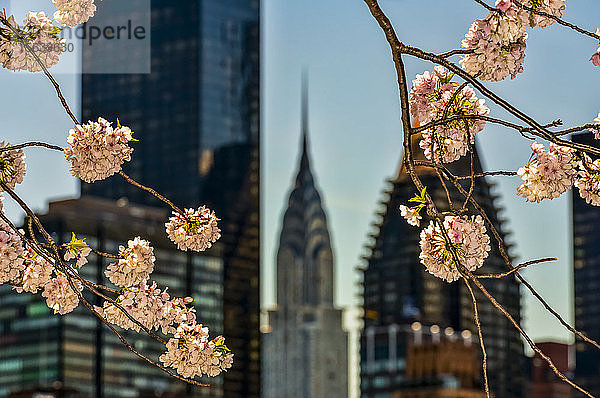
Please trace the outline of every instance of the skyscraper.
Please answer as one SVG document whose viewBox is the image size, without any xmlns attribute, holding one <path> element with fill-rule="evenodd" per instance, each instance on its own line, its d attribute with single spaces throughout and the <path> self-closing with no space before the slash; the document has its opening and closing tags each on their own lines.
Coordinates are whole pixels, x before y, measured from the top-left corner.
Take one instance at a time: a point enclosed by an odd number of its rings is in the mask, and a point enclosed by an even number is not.
<svg viewBox="0 0 600 398">
<path fill-rule="evenodd" d="M 151 0 L 151 33 L 150 74 L 105 74 L 84 74 L 97 64 L 108 65 L 135 62 L 136 53 L 107 56 L 95 45 L 82 46 L 82 122 L 102 117 L 113 122 L 119 121 L 132 128 L 138 141 L 131 162 L 125 165 L 124 171 L 140 182 L 163 193 L 181 207 L 197 207 L 204 204 L 214 209 L 221 220 L 222 237 L 217 247 L 205 254 L 214 266 L 205 276 L 219 279 L 222 290 L 217 303 L 209 303 L 221 316 L 217 318 L 214 312 L 205 315 L 227 339 L 227 344 L 235 354 L 234 365 L 223 377 L 222 387 L 216 389 L 225 397 L 259 397 L 260 385 L 259 278 L 259 118 L 260 114 L 259 55 L 259 0 Z M 7 356 L 16 354 L 10 340 L 25 330 L 32 334 L 42 327 L 44 344 L 34 347 L 40 358 L 27 363 L 17 360 L 0 364 L 0 377 L 19 377 L 50 381 L 62 378 L 63 339 L 61 322 L 72 323 L 71 328 L 85 329 L 96 320 L 76 314 L 62 319 L 49 316 L 41 303 L 20 302 L 24 297 L 5 293 L 0 300 L 5 305 L 3 347 Z M 81 183 L 82 202 L 68 204 L 85 209 L 86 214 L 104 235 L 100 237 L 86 226 L 66 220 L 66 211 L 48 214 L 48 219 L 61 239 L 68 229 L 90 236 L 90 242 L 125 243 L 119 235 L 110 236 L 103 228 L 112 221 L 119 222 L 118 217 L 101 211 L 94 215 L 94 197 L 109 199 L 109 208 L 116 208 L 115 202 L 130 203 L 134 209 L 149 206 L 164 206 L 149 194 L 129 185 L 118 176 L 93 184 Z M 174 289 L 179 293 L 204 291 L 203 280 L 193 278 L 187 271 L 195 269 L 192 262 L 204 262 L 201 256 L 176 255 L 175 245 L 163 241 L 165 274 L 156 276 L 165 281 L 194 284 Z M 92 352 L 79 351 L 80 357 L 73 362 L 73 368 L 89 369 Z M 124 361 L 109 369 L 94 365 L 114 377 L 114 386 L 128 369 L 119 374 L 118 366 L 125 367 Z M 164 228 L 152 216 L 156 212 L 144 211 L 158 238 Z M 154 373 L 143 373 L 150 382 L 160 384 L 162 379 Z M 107 1 L 98 5 L 100 13 L 110 9 Z M 104 349 L 112 352 L 118 347 L 107 344 Z M 82 334 L 81 339 L 92 339 L 94 335 Z M 36 315 L 33 323 L 25 317 Z M 76 344 L 73 349 L 89 349 Z M 147 346 L 147 341 L 140 339 L 139 344 Z M 119 347 L 124 358 L 131 358 Z"/>
<path fill-rule="evenodd" d="M 347 334 L 342 328 L 342 311 L 334 307 L 334 263 L 326 215 L 311 170 L 308 150 L 308 106 L 305 80 L 303 101 L 302 150 L 298 171 L 283 220 L 277 257 L 277 308 L 269 312 L 270 332 L 264 335 L 264 375 L 263 398 L 348 398 Z"/>
<path fill-rule="evenodd" d="M 259 0 L 151 0 L 151 74 L 120 75 L 85 74 L 82 79 L 82 120 L 93 120 L 100 116 L 113 121 L 117 119 L 130 126 L 138 140 L 132 160 L 123 170 L 142 184 L 155 188 L 182 207 L 196 207 L 204 203 L 215 210 L 221 221 L 223 249 L 223 332 L 236 356 L 236 364 L 225 376 L 225 397 L 257 397 L 259 393 L 260 365 L 259 300 L 259 118 L 260 112 L 259 77 Z M 128 184 L 117 176 L 95 184 L 82 183 L 81 194 L 116 199 L 124 197 L 133 203 L 160 204 L 152 196 Z M 103 61 L 95 54 L 93 46 L 85 46 L 83 53 L 83 71 L 90 64 Z"/>
<path fill-rule="evenodd" d="M 408 200 L 415 196 L 416 190 L 405 170 L 401 168 L 395 178 L 390 179 L 374 225 L 375 229 L 368 247 L 370 253 L 365 257 L 366 263 L 363 269 L 364 330 L 361 337 L 361 389 L 363 398 L 387 397 L 386 393 L 400 390 L 405 377 L 406 365 L 406 341 L 390 331 L 417 322 L 442 330 L 450 328 L 475 334 L 476 330 L 473 319 L 473 307 L 469 293 L 462 281 L 448 283 L 429 274 L 419 260 L 419 229 L 408 224 L 400 215 L 399 206 L 409 204 Z M 496 398 L 517 398 L 523 396 L 524 382 L 523 346 L 519 334 L 482 294 L 476 291 L 488 358 L 488 372 L 492 390 Z M 489 292 L 501 302 L 518 322 L 520 318 L 520 300 L 519 285 L 513 277 L 488 280 L 484 283 Z M 490 191 L 490 184 L 479 178 L 473 196 L 487 213 L 498 231 L 504 237 L 494 196 Z M 447 197 L 437 176 L 429 169 L 418 166 L 417 171 L 432 198 L 443 207 Z M 499 272 L 507 270 L 496 244 L 492 242 L 490 254 L 480 272 Z M 467 157 L 448 165 L 455 175 L 470 175 L 470 167 Z M 457 190 L 449 188 L 451 197 L 461 204 L 463 199 Z M 414 154 L 423 154 L 417 144 L 419 137 L 413 136 Z M 479 159 L 476 155 L 475 170 L 481 170 Z M 430 221 L 425 217 L 424 224 Z"/>
<path fill-rule="evenodd" d="M 600 339 L 600 319 L 597 315 L 597 310 L 600 306 L 600 294 L 598 290 L 600 286 L 600 249 L 597 238 L 600 231 L 600 209 L 587 203 L 574 191 L 572 195 L 574 263 L 575 327 L 589 337 L 597 341 Z M 582 341 L 576 341 L 576 360 L 575 377 L 578 384 L 595 396 L 600 395 L 600 352 L 597 348 Z M 591 132 L 576 135 L 572 136 L 573 141 L 598 147 L 598 143 Z"/>
</svg>

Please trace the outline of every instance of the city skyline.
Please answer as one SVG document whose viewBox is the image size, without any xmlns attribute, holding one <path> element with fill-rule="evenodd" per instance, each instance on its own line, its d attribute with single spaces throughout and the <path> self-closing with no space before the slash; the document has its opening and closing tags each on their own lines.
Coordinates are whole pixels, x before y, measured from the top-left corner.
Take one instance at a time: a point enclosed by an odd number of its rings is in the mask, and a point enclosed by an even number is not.
<svg viewBox="0 0 600 398">
<path fill-rule="evenodd" d="M 354 304 L 353 269 L 359 263 L 374 208 L 385 180 L 393 175 L 399 161 L 401 144 L 396 85 L 389 50 L 381 33 L 362 2 L 333 1 L 326 3 L 291 0 L 284 5 L 273 1 L 264 1 L 263 50 L 265 58 L 263 91 L 266 101 L 263 111 L 265 132 L 263 177 L 264 187 L 263 276 L 264 284 L 263 305 L 273 304 L 274 247 L 289 175 L 295 166 L 298 137 L 298 77 L 303 66 L 310 68 L 314 162 L 330 213 L 333 246 L 339 257 L 338 264 L 336 302 L 344 306 Z M 588 60 L 596 44 L 557 25 L 547 29 L 534 31 L 529 39 L 524 73 L 515 80 L 490 85 L 504 96 L 517 102 L 541 120 L 552 121 L 559 113 L 567 126 L 591 121 L 598 111 L 593 88 L 600 77 Z M 522 260 L 557 255 L 560 262 L 538 266 L 524 273 L 559 312 L 571 319 L 571 261 L 568 219 L 568 200 L 566 196 L 540 205 L 527 204 L 514 193 L 519 179 L 496 179 L 518 253 Z M 0 113 L 6 122 L 6 138 L 13 142 L 45 137 L 54 143 L 63 144 L 71 124 L 62 111 L 50 85 L 41 75 L 12 73 L 0 71 L 0 82 L 8 89 L 24 95 L 14 97 Z M 485 10 L 470 1 L 451 4 L 432 2 L 433 8 L 398 0 L 384 4 L 404 41 L 441 51 L 458 47 L 471 22 L 485 14 Z M 62 155 L 32 149 L 28 154 L 28 174 L 20 190 L 36 209 L 43 210 L 49 199 L 73 196 L 76 184 L 69 175 Z M 516 169 L 530 157 L 526 142 L 489 125 L 481 135 L 480 146 L 487 169 Z M 535 338 L 569 339 L 569 334 L 552 321 L 531 298 L 526 297 L 525 325 Z M 598 4 L 590 0 L 567 3 L 565 18 L 593 29 Z M 77 76 L 58 75 L 72 108 L 78 108 Z M 431 66 L 410 61 L 409 79 Z M 568 89 L 573 75 L 593 83 L 573 90 Z M 12 7 L 14 12 L 23 14 L 28 5 L 46 3 L 27 0 Z M 33 96 L 42 105 L 36 109 L 37 121 L 27 109 Z M 581 104 L 562 114 L 564 102 Z M 6 200 L 12 218 L 19 218 L 14 206 Z M 559 58 L 550 50 L 556 46 L 564 50 Z M 559 97 L 555 94 L 554 86 L 566 87 Z M 557 287 L 554 282 L 558 278 L 566 282 Z M 443 36 L 435 34 L 441 27 L 446 31 Z M 449 21 L 445 17 L 451 13 L 456 17 Z M 431 24 L 419 24 L 425 17 Z M 332 14 L 338 23 L 330 24 Z"/>
</svg>

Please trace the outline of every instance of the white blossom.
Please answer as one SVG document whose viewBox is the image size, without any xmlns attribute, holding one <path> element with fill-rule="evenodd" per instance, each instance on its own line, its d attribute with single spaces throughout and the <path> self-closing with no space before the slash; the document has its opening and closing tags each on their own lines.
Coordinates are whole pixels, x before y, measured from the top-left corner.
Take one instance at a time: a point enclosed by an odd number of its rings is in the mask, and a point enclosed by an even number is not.
<svg viewBox="0 0 600 398">
<path fill-rule="evenodd" d="M 204 206 L 202 206 L 196 210 L 190 209 L 185 209 L 184 215 L 174 211 L 173 215 L 165 225 L 167 234 L 172 241 L 177 245 L 180 250 L 186 251 L 189 249 L 196 251 L 203 251 L 211 247 L 220 237 L 220 230 L 217 225 L 218 220 L 214 212 Z"/>
<path fill-rule="evenodd" d="M 149 242 L 138 237 L 133 240 L 130 240 L 127 247 L 119 246 L 119 252 L 122 259 L 110 264 L 105 272 L 105 274 L 113 284 L 122 287 L 128 287 L 138 285 L 142 282 L 148 279 L 154 268 L 155 257 L 154 256 L 154 251 Z"/>
</svg>

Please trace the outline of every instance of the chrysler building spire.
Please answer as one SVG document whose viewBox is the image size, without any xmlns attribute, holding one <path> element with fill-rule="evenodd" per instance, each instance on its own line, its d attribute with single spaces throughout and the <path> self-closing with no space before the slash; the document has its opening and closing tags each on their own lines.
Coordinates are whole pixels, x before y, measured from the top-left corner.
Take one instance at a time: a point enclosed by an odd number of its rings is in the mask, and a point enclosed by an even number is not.
<svg viewBox="0 0 600 398">
<path fill-rule="evenodd" d="M 311 168 L 308 131 L 308 80 L 304 72 L 302 88 L 301 152 L 296 176 L 283 219 L 277 255 L 277 308 L 269 313 L 270 332 L 264 336 L 263 356 L 264 376 L 263 398 L 347 398 L 347 335 L 342 326 L 342 312 L 333 305 L 334 269 L 333 257 L 327 219 Z"/>
</svg>

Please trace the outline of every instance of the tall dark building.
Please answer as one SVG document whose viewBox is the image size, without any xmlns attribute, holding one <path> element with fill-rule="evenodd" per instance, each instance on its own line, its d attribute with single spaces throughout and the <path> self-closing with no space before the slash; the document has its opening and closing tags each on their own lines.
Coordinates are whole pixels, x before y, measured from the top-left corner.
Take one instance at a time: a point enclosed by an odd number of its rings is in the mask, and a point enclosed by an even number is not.
<svg viewBox="0 0 600 398">
<path fill-rule="evenodd" d="M 600 208 L 588 204 L 580 196 L 578 192 L 572 192 L 573 251 L 574 263 L 575 327 L 589 337 L 597 341 L 600 340 L 600 319 L 597 314 L 600 303 L 600 247 L 597 240 L 600 229 Z M 576 360 L 575 377 L 578 384 L 595 396 L 600 395 L 600 352 L 597 348 L 579 340 L 576 344 Z M 573 141 L 598 147 L 597 141 L 592 133 L 583 133 L 572 136 Z"/>
<path fill-rule="evenodd" d="M 215 210 L 221 221 L 222 238 L 217 248 L 205 254 L 222 264 L 217 272 L 222 286 L 219 308 L 222 319 L 208 318 L 225 337 L 235 355 L 233 368 L 224 374 L 221 388 L 224 398 L 258 397 L 260 389 L 259 273 L 259 117 L 260 113 L 259 56 L 259 0 L 151 0 L 151 23 L 150 74 L 85 74 L 97 64 L 106 65 L 133 62 L 139 54 L 112 54 L 109 58 L 95 45 L 83 46 L 82 122 L 102 117 L 115 123 L 118 119 L 134 131 L 136 140 L 132 160 L 124 166 L 124 171 L 138 181 L 164 194 L 181 207 L 195 207 L 206 205 Z M 164 209 L 164 205 L 148 194 L 130 185 L 117 175 L 94 184 L 81 184 L 82 201 L 93 197 Z M 76 229 L 65 225 L 63 214 L 50 213 L 48 217 L 60 239 L 71 230 L 90 237 L 90 242 L 123 242 L 123 237 L 105 234 L 100 238 L 83 224 Z M 22 376 L 35 379 L 44 368 L 49 372 L 42 380 L 63 379 L 60 349 L 50 343 L 43 349 L 53 351 L 39 361 L 59 361 L 58 365 L 33 363 L 31 374 Z M 186 270 L 195 270 L 185 262 L 197 261 L 183 253 L 174 264 L 178 264 L 180 275 L 161 278 L 174 283 L 179 278 L 195 286 L 175 288 L 178 293 L 203 291 L 202 280 L 193 278 Z M 30 310 L 27 303 L 15 303 L 25 296 L 4 296 L 0 300 L 23 316 Z M 85 208 L 91 224 L 103 226 L 119 219 L 104 213 L 93 215 L 93 206 Z M 58 322 L 42 314 L 38 327 L 61 338 L 60 327 L 51 322 Z M 94 318 L 71 315 L 60 322 L 71 322 L 84 329 Z M 1 362 L 0 375 L 15 376 L 2 371 L 14 366 L 25 366 L 19 362 Z M 14 337 L 19 325 L 5 324 L 7 334 Z M 120 376 L 116 368 L 104 370 L 115 377 L 113 385 L 117 386 Z M 71 370 L 89 369 L 80 357 Z M 109 1 L 98 5 L 100 14 L 110 12 Z M 23 318 L 24 325 L 33 333 L 32 324 Z M 43 311 L 42 307 L 32 306 L 31 311 Z M 132 389 L 122 396 L 135 396 Z M 5 349 L 10 351 L 10 341 L 5 341 Z M 151 217 L 147 223 L 159 225 Z M 116 396 L 106 391 L 107 398 Z M 88 357 L 94 353 L 81 351 Z M 84 349 L 80 344 L 72 349 Z M 158 375 L 154 383 L 161 384 Z"/>
<path fill-rule="evenodd" d="M 308 137 L 308 106 L 307 83 L 305 79 L 304 84 L 303 104 L 302 149 L 298 170 L 283 219 L 277 256 L 277 307 L 269 312 L 270 333 L 264 334 L 263 398 L 348 398 L 348 343 L 347 335 L 342 326 L 342 310 L 334 307 L 334 260 L 326 215 L 310 164 Z"/>
<path fill-rule="evenodd" d="M 392 392 L 401 390 L 406 370 L 406 341 L 390 331 L 417 322 L 444 330 L 448 328 L 458 331 L 467 331 L 476 336 L 476 329 L 473 318 L 473 306 L 469 292 L 461 281 L 448 283 L 428 273 L 419 260 L 419 229 L 408 224 L 400 214 L 399 205 L 409 205 L 408 200 L 415 196 L 416 190 L 408 175 L 402 167 L 395 178 L 389 180 L 374 227 L 363 273 L 364 329 L 361 338 L 361 390 L 363 398 L 385 398 Z M 518 398 L 524 395 L 524 356 L 522 343 L 519 334 L 482 294 L 477 291 L 478 305 L 488 357 L 488 372 L 491 388 L 496 398 Z M 515 279 L 511 278 L 488 280 L 484 283 L 488 290 L 512 314 L 516 321 L 520 322 L 520 298 L 519 285 Z M 485 179 L 478 179 L 474 193 L 474 197 L 487 213 L 498 231 L 504 236 L 494 196 L 490 191 L 490 185 Z M 417 171 L 429 193 L 439 206 L 447 203 L 446 196 L 437 176 L 430 169 L 419 167 Z M 490 254 L 480 272 L 501 272 L 507 269 L 499 253 L 496 243 L 492 242 Z M 470 175 L 468 156 L 450 165 L 451 171 L 456 175 Z M 450 193 L 459 205 L 462 197 L 456 189 L 450 189 Z M 423 154 L 417 145 L 418 138 L 414 137 L 414 154 Z M 429 219 L 425 216 L 420 228 L 429 223 Z M 481 170 L 478 156 L 475 170 Z"/>
</svg>

